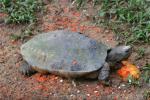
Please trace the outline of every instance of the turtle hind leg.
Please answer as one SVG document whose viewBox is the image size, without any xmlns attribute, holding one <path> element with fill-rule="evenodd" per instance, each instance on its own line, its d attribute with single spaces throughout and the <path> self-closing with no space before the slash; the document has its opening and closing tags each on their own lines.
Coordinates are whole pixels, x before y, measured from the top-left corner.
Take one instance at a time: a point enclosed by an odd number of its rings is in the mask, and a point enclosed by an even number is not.
<svg viewBox="0 0 150 100">
<path fill-rule="evenodd" d="M 108 79 L 109 75 L 110 71 L 109 73 L 110 69 L 109 64 L 107 63 L 105 63 L 101 69 L 100 69 L 98 77 L 98 80 L 102 82 L 101 83 L 105 85 L 110 86 L 110 80 Z"/>
<path fill-rule="evenodd" d="M 24 60 L 21 64 L 19 71 L 21 73 L 26 76 L 30 76 L 34 74 L 35 72 L 36 74 L 36 71 L 32 69 L 32 67 L 25 61 Z"/>
</svg>

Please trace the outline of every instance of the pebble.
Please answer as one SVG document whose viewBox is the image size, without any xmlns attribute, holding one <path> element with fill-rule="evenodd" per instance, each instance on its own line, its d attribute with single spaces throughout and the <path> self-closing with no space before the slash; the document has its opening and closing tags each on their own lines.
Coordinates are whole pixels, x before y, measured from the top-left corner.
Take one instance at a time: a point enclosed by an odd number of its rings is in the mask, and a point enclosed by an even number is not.
<svg viewBox="0 0 150 100">
<path fill-rule="evenodd" d="M 71 94 L 70 97 L 73 97 L 75 95 Z"/>
<path fill-rule="evenodd" d="M 84 14 L 86 11 L 87 10 L 83 10 Z"/>
<path fill-rule="evenodd" d="M 48 93 L 51 95 L 52 95 L 52 93 Z"/>
<path fill-rule="evenodd" d="M 126 90 L 124 90 L 124 93 L 126 93 Z"/>
<path fill-rule="evenodd" d="M 17 77 L 14 77 L 14 80 L 17 81 Z"/>
<path fill-rule="evenodd" d="M 72 84 L 75 88 L 76 86 L 76 85 L 75 81 L 72 81 Z"/>
<path fill-rule="evenodd" d="M 54 93 L 53 96 L 57 96 L 58 95 Z"/>
<path fill-rule="evenodd" d="M 125 84 L 121 84 L 122 88 L 123 87 L 127 86 Z"/>
<path fill-rule="evenodd" d="M 94 91 L 94 93 L 98 93 L 98 91 Z"/>
<path fill-rule="evenodd" d="M 105 30 L 106 33 L 109 33 L 109 30 Z"/>
<path fill-rule="evenodd" d="M 80 90 L 77 90 L 77 93 L 80 93 Z"/>
<path fill-rule="evenodd" d="M 56 75 L 54 79 L 57 80 L 58 78 Z"/>
<path fill-rule="evenodd" d="M 62 83 L 63 81 L 61 78 L 60 82 Z"/>
<path fill-rule="evenodd" d="M 85 94 L 88 96 L 90 96 L 90 94 Z"/>
<path fill-rule="evenodd" d="M 119 89 L 123 88 L 127 85 L 124 84 L 121 84 L 118 88 Z"/>
</svg>

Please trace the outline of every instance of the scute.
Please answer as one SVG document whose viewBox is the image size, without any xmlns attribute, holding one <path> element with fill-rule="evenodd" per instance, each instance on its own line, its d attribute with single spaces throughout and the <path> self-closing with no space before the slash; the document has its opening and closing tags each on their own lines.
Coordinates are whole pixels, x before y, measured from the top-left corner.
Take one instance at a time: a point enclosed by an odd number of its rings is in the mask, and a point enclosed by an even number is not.
<svg viewBox="0 0 150 100">
<path fill-rule="evenodd" d="M 60 31 L 56 31 L 40 34 L 36 36 L 21 46 L 21 53 L 23 56 L 23 57 L 30 65 L 38 67 L 40 69 L 48 70 L 49 72 L 54 73 L 58 73 L 66 75 L 74 75 L 74 74 L 78 75 L 95 71 L 101 68 L 101 67 L 105 62 L 106 57 L 107 55 L 107 51 L 108 47 L 107 46 L 92 39 L 76 32 L 72 32 L 64 30 L 58 30 Z"/>
</svg>

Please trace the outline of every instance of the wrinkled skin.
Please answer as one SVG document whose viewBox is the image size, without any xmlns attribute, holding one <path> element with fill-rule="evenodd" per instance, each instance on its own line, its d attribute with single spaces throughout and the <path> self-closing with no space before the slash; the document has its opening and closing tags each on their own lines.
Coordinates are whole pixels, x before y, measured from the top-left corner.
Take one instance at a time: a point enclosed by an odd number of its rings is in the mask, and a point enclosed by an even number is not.
<svg viewBox="0 0 150 100">
<path fill-rule="evenodd" d="M 98 78 L 98 80 L 103 81 L 108 79 L 110 70 L 110 66 L 113 66 L 117 63 L 123 60 L 128 58 L 130 56 L 131 52 L 131 47 L 129 46 L 118 46 L 116 47 L 109 50 L 108 49 L 108 53 L 107 56 L 106 61 L 102 68 L 95 72 L 92 72 L 86 75 L 85 77 L 88 78 Z M 24 61 L 21 67 L 20 68 L 20 72 L 25 75 L 29 76 L 33 74 L 34 73 L 36 72 L 34 71 L 43 72 L 39 70 L 37 70 L 35 69 L 26 62 Z"/>
</svg>

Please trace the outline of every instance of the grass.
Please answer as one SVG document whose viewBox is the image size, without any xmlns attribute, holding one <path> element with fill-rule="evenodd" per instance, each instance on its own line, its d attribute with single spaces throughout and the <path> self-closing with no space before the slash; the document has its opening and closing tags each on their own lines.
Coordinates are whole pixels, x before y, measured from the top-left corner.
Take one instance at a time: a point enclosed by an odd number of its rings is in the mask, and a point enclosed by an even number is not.
<svg viewBox="0 0 150 100">
<path fill-rule="evenodd" d="M 143 43 L 150 43 L 150 1 L 148 0 L 92 0 L 93 5 L 99 6 L 100 8 L 98 11 L 97 16 L 90 16 L 92 17 L 96 20 L 95 21 L 98 25 L 102 25 L 109 28 L 119 36 L 123 36 L 123 40 L 121 37 L 121 41 L 125 43 L 126 44 Z M 150 64 L 146 64 L 141 70 L 141 76 L 139 80 L 136 80 L 131 76 L 128 77 L 128 83 L 131 85 L 140 86 L 144 83 L 146 83 L 150 84 Z M 87 0 L 75 0 L 77 4 L 77 8 L 82 10 L 82 6 L 86 6 L 86 3 L 90 1 Z M 145 55 L 145 48 L 139 48 L 138 51 L 139 56 L 142 57 Z M 149 91 L 148 94 L 149 96 Z"/>
<path fill-rule="evenodd" d="M 139 87 L 145 84 L 146 82 L 146 84 L 150 84 L 150 64 L 147 64 L 141 68 L 141 77 L 139 79 L 135 79 L 131 76 L 129 76 L 127 80 L 129 84 L 130 85 L 139 86 Z"/>
<path fill-rule="evenodd" d="M 100 8 L 97 14 L 99 17 L 100 18 L 96 19 L 97 24 L 104 24 L 102 25 L 108 27 L 111 29 L 119 36 L 121 35 L 125 38 L 120 40 L 123 40 L 126 44 L 131 43 L 138 43 L 136 42 L 145 43 L 150 43 L 150 1 L 146 0 L 101 0 L 92 0 L 93 5 L 98 5 Z M 40 0 L 0 0 L 0 11 L 6 13 L 8 16 L 5 20 L 6 23 L 32 23 L 36 21 L 36 12 L 40 10 L 42 7 L 42 1 Z M 73 0 L 76 2 L 78 10 L 79 9 L 82 8 L 80 7 L 87 5 L 85 4 L 89 2 L 89 0 Z"/>
<path fill-rule="evenodd" d="M 149 100 L 150 96 L 150 90 L 147 90 L 146 92 L 145 90 L 143 96 L 145 100 Z"/>
<path fill-rule="evenodd" d="M 37 11 L 41 11 L 41 10 L 43 6 L 43 4 L 41 0 L 0 0 L 0 12 L 2 12 L 8 15 L 9 16 L 5 18 L 5 23 L 9 23 L 22 24 L 27 23 L 28 26 L 23 30 L 22 31 L 19 35 L 13 34 L 10 35 L 10 38 L 13 40 L 17 40 L 21 39 L 22 40 L 32 35 L 32 33 L 33 29 L 31 29 L 31 25 L 34 25 L 35 21 L 36 23 L 37 18 L 36 13 Z"/>
<path fill-rule="evenodd" d="M 140 86 L 141 86 L 140 81 L 138 79 L 134 79 L 131 75 L 129 75 L 127 80 L 129 85 Z"/>
<path fill-rule="evenodd" d="M 99 5 L 100 9 L 98 13 L 97 14 L 99 17 L 100 18 L 96 20 L 97 24 L 102 24 L 108 27 L 113 30 L 116 34 L 123 35 L 125 40 L 123 41 L 126 43 L 136 43 L 138 42 L 150 43 L 150 1 L 146 0 L 101 0 L 103 1 L 97 0 L 93 0 L 93 5 Z M 78 4 L 78 9 L 79 7 L 80 6 L 84 6 L 82 5 L 88 1 L 86 0 L 76 0 Z"/>
<path fill-rule="evenodd" d="M 145 48 L 139 48 L 137 52 L 139 56 L 139 57 L 143 57 L 145 54 Z"/>
<path fill-rule="evenodd" d="M 142 69 L 143 72 L 142 77 L 145 83 L 149 83 L 150 85 L 150 64 L 146 64 Z"/>
<path fill-rule="evenodd" d="M 31 23 L 36 21 L 36 16 L 35 12 L 41 9 L 42 5 L 42 3 L 38 0 L 0 0 L 0 11 L 7 14 L 8 16 L 5 20 L 6 23 Z"/>
<path fill-rule="evenodd" d="M 15 41 L 19 40 L 24 41 L 24 39 L 25 39 L 31 36 L 32 35 L 34 34 L 32 33 L 34 29 L 33 26 L 34 28 L 34 23 L 33 23 L 31 24 L 30 24 L 22 30 L 21 29 L 21 33 L 19 35 L 13 34 L 10 35 L 10 39 L 11 39 Z"/>
</svg>

